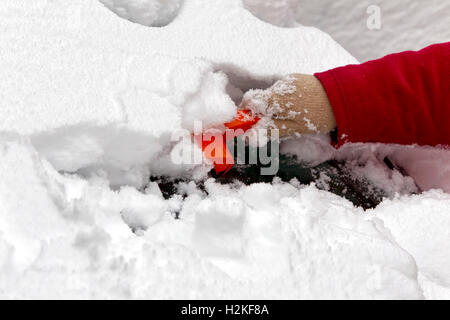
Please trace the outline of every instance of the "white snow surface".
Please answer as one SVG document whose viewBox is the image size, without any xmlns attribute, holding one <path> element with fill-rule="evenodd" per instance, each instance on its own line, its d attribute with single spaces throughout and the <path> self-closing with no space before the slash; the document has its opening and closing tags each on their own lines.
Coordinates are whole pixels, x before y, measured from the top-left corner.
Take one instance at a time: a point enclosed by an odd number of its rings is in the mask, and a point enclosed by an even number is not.
<svg viewBox="0 0 450 320">
<path fill-rule="evenodd" d="M 148 26 L 164 26 L 170 23 L 176 16 L 182 4 L 183 0 L 138 0 L 140 1 L 132 0 L 98 0 L 118 15 L 133 22 Z"/>
<path fill-rule="evenodd" d="M 450 2 L 446 0 L 395 0 L 346 0 L 342 1 L 330 0 L 311 1 L 307 0 L 245 0 L 246 7 L 260 19 L 281 27 L 294 27 L 300 25 L 314 26 L 328 33 L 346 49 L 350 51 L 358 60 L 365 61 L 378 58 L 391 53 L 409 50 L 418 50 L 432 44 L 450 41 L 449 15 L 450 9 Z M 373 17 L 374 8 L 379 8 L 380 18 L 380 29 L 367 28 L 367 21 Z"/>
<path fill-rule="evenodd" d="M 208 180 L 205 185 L 207 193 L 192 182 L 180 186 L 180 193 L 165 201 L 157 184 L 148 181 L 149 175 L 171 175 L 199 179 L 211 166 L 177 166 L 170 163 L 170 154 L 178 143 L 171 141 L 171 134 L 179 129 L 193 130 L 194 120 L 201 120 L 206 127 L 217 127 L 233 117 L 243 92 L 251 88 L 265 88 L 289 72 L 312 73 L 355 62 L 354 58 L 321 30 L 306 27 L 280 28 L 256 19 L 239 0 L 202 0 L 168 1 L 165 8 L 162 1 L 102 1 L 110 8 L 138 24 L 122 19 L 99 2 L 90 0 L 3 0 L 0 4 L 0 74 L 0 255 L 0 298 L 274 298 L 340 298 L 395 299 L 450 298 L 450 253 L 448 249 L 450 216 L 449 174 L 448 151 L 442 149 L 409 147 L 409 153 L 396 146 L 362 145 L 334 151 L 323 137 L 294 139 L 286 143 L 282 152 L 298 154 L 301 159 L 312 163 L 334 158 L 354 161 L 359 173 L 387 191 L 390 196 L 378 208 L 364 212 L 346 200 L 315 187 L 277 181 L 272 184 L 224 185 Z M 416 180 L 387 170 L 377 160 L 387 154 L 394 157 Z M 154 17 L 139 9 L 139 3 L 150 6 L 159 12 Z M 435 155 L 431 164 L 427 152 Z M 419 194 L 416 184 L 426 192 Z"/>
</svg>

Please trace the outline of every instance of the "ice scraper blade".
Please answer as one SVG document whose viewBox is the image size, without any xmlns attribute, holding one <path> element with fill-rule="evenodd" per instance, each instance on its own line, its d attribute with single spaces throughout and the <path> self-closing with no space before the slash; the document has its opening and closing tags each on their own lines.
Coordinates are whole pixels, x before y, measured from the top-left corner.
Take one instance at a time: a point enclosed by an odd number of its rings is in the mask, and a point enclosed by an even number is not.
<svg viewBox="0 0 450 320">
<path fill-rule="evenodd" d="M 224 133 L 221 138 L 222 141 L 215 142 L 216 137 L 204 133 L 195 136 L 195 138 L 201 147 L 205 157 L 206 157 L 213 161 L 216 174 L 220 176 L 228 172 L 234 166 L 234 159 L 226 144 L 227 140 L 230 136 L 234 138 L 245 132 L 255 125 L 260 119 L 260 118 L 254 115 L 248 110 L 239 110 L 236 117 L 231 121 L 224 124 L 228 130 L 233 130 L 233 135 L 227 135 Z M 214 142 L 214 148 L 209 151 L 208 146 Z"/>
</svg>

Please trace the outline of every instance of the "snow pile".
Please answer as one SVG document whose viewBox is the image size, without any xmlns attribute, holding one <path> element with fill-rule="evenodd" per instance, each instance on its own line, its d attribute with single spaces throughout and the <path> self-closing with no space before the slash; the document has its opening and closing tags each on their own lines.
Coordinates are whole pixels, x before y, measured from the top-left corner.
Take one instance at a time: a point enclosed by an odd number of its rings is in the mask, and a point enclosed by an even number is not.
<svg viewBox="0 0 450 320">
<path fill-rule="evenodd" d="M 133 22 L 148 26 L 165 26 L 171 22 L 175 18 L 182 3 L 182 0 L 138 0 L 140 1 L 132 0 L 98 0 L 118 15 Z"/>
<path fill-rule="evenodd" d="M 182 204 L 180 197 L 165 201 L 156 189 L 143 194 L 126 186 L 115 192 L 109 189 L 106 180 L 100 177 L 87 181 L 75 176 L 61 176 L 45 161 L 39 159 L 38 155 L 27 142 L 4 142 L 0 163 L 2 178 L 0 189 L 2 212 L 0 220 L 2 228 L 0 265 L 2 269 L 0 292 L 3 297 L 99 297 L 122 298 L 206 298 L 210 297 L 237 298 L 313 298 L 317 297 L 342 298 L 421 298 L 422 294 L 416 279 L 417 271 L 413 258 L 397 245 L 380 221 L 371 219 L 337 197 L 310 187 L 300 189 L 290 184 L 258 184 L 237 189 L 207 181 L 208 198 L 202 191 L 187 187 L 188 195 Z M 176 221 L 172 215 L 178 209 L 181 219 Z"/>
<path fill-rule="evenodd" d="M 296 12 L 299 6 L 299 0 L 270 0 L 272 1 L 264 0 L 243 0 L 244 6 L 257 17 L 262 20 L 277 26 L 284 27 L 296 27 L 300 25 L 296 21 Z"/>
<path fill-rule="evenodd" d="M 192 183 L 180 183 L 177 194 L 166 200 L 157 183 L 148 181 L 151 175 L 170 175 L 196 179 L 203 176 L 210 166 L 176 165 L 169 160 L 173 149 L 187 147 L 171 136 L 179 129 L 193 130 L 194 121 L 201 120 L 205 126 L 217 126 L 233 117 L 244 92 L 251 88 L 265 88 L 284 75 L 292 72 L 311 73 L 354 62 L 354 58 L 320 30 L 304 27 L 284 29 L 264 23 L 245 9 L 241 1 L 185 0 L 172 22 L 163 27 L 145 27 L 120 18 L 99 2 L 88 0 L 35 0 L 32 5 L 20 0 L 7 0 L 0 3 L 2 37 L 0 41 L 2 82 L 0 88 L 0 296 L 6 298 L 401 298 L 446 297 L 450 283 L 445 248 L 450 237 L 445 227 L 448 222 L 445 213 L 450 207 L 450 196 L 438 190 L 412 196 L 415 186 L 411 179 L 386 172 L 378 183 L 389 189 L 393 200 L 386 200 L 377 209 L 364 212 L 347 201 L 315 187 L 277 181 L 272 184 L 222 185 L 208 179 L 203 189 Z M 363 175 L 373 174 L 375 181 L 384 169 L 376 165 L 377 152 L 368 146 L 366 152 L 351 147 L 343 157 L 357 161 Z M 304 149 L 312 162 L 336 156 L 319 140 L 291 141 L 285 152 Z M 158 11 L 158 18 L 138 9 L 138 1 L 123 1 L 123 15 L 147 25 L 161 24 L 169 16 Z M 119 13 L 119 1 L 102 1 Z M 163 3 L 155 0 L 139 3 L 152 5 Z"/>
<path fill-rule="evenodd" d="M 17 1 L 7 1 L 1 4 L 1 11 L 10 18 L 1 22 L 4 31 L 12 36 L 3 39 L 0 45 L 5 53 L 0 61 L 4 79 L 0 96 L 5 116 L 0 119 L 1 130 L 30 136 L 39 152 L 59 170 L 70 171 L 100 167 L 112 176 L 126 175 L 132 170 L 142 175 L 150 163 L 154 163 L 170 142 L 171 134 L 178 129 L 192 130 L 194 121 L 201 120 L 204 127 L 221 124 L 232 118 L 236 112 L 236 107 L 227 92 L 237 101 L 241 98 L 242 92 L 255 85 L 270 84 L 274 79 L 292 71 L 311 72 L 354 62 L 353 58 L 325 34 L 313 28 L 295 29 L 288 33 L 262 22 L 243 9 L 239 1 L 221 1 L 215 2 L 196 0 L 186 1 L 174 22 L 163 28 L 147 28 L 118 18 L 98 2 L 83 0 L 69 1 L 51 1 L 37 0 L 32 7 Z M 138 185 L 142 182 L 128 180 L 119 183 Z M 274 53 L 273 45 L 281 48 Z M 202 16 L 200 23 L 195 17 Z M 224 73 L 229 75 L 230 84 Z M 185 36 L 192 33 L 194 38 Z"/>
<path fill-rule="evenodd" d="M 433 0 L 426 2 L 418 0 L 399 0 L 395 1 L 385 0 L 348 0 L 344 1 L 326 0 L 317 1 L 303 0 L 243 0 L 247 9 L 263 21 L 282 27 L 294 27 L 299 25 L 314 26 L 328 33 L 339 43 L 353 54 L 360 62 L 378 58 L 391 53 L 409 50 L 418 50 L 435 43 L 448 42 L 450 38 L 450 30 L 448 26 L 448 13 L 450 9 L 450 2 L 443 0 Z M 380 29 L 367 28 L 367 22 L 373 22 L 379 7 L 380 11 Z"/>
<path fill-rule="evenodd" d="M 409 50 L 418 50 L 435 43 L 448 42 L 450 38 L 450 31 L 448 27 L 448 13 L 450 9 L 450 2 L 443 0 L 431 0 L 426 2 L 418 0 L 399 0 L 395 1 L 383 0 L 348 0 L 344 1 L 326 0 L 319 1 L 295 0 L 295 20 L 304 25 L 314 26 L 328 33 L 361 61 L 365 61 L 378 58 L 391 53 Z M 380 29 L 371 29 L 367 27 L 367 21 L 374 16 L 374 5 L 380 9 L 381 24 Z M 283 1 L 275 0 L 278 4 Z M 273 0 L 266 0 L 272 4 Z"/>
</svg>

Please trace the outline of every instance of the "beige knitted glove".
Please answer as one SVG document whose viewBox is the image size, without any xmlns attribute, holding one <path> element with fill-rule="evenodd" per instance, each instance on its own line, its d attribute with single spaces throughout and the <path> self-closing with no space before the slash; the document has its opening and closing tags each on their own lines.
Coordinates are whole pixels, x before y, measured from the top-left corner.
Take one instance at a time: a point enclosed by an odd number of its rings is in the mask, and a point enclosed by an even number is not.
<svg viewBox="0 0 450 320">
<path fill-rule="evenodd" d="M 271 116 L 275 124 L 280 131 L 280 137 L 297 133 L 302 134 L 328 133 L 336 127 L 336 121 L 329 101 L 326 93 L 322 85 L 318 79 L 311 75 L 293 74 L 277 82 L 272 87 L 257 94 L 259 100 L 264 99 L 266 109 L 264 113 Z M 251 93 L 244 98 L 243 105 L 252 109 Z"/>
</svg>

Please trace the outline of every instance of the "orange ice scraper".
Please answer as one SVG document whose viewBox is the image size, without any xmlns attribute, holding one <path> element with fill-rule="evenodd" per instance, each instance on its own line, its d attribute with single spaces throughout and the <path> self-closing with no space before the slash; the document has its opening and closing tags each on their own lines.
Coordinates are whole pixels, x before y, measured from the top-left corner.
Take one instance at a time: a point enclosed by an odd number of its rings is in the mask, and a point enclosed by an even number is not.
<svg viewBox="0 0 450 320">
<path fill-rule="evenodd" d="M 215 139 L 219 137 L 208 133 L 199 134 L 194 137 L 202 148 L 205 157 L 206 157 L 213 161 L 215 170 L 217 175 L 222 175 L 228 172 L 234 166 L 234 160 L 231 153 L 226 146 L 227 138 L 233 138 L 242 134 L 249 129 L 261 119 L 259 117 L 252 115 L 251 111 L 247 110 L 239 110 L 236 117 L 231 121 L 224 124 L 228 131 L 232 130 L 232 135 L 224 133 L 224 134 L 220 136 L 221 141 L 215 142 Z M 209 147 L 213 142 L 214 142 L 214 146 Z"/>
</svg>

